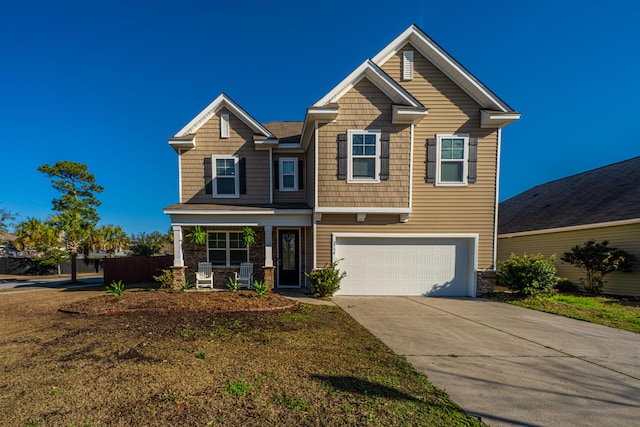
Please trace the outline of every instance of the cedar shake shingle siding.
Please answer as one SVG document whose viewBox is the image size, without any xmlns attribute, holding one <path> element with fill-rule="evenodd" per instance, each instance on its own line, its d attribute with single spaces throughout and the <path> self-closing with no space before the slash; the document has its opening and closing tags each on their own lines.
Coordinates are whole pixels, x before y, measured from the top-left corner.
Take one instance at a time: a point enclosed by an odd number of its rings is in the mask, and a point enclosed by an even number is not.
<svg viewBox="0 0 640 427">
<path fill-rule="evenodd" d="M 410 129 L 409 125 L 391 125 L 391 100 L 367 79 L 363 79 L 338 101 L 340 111 L 335 122 L 324 124 L 319 127 L 318 162 L 318 206 L 323 207 L 378 207 L 407 208 L 409 204 L 409 185 Z M 383 180 L 378 183 L 349 183 L 345 180 L 339 180 L 337 176 L 338 134 L 346 134 L 350 130 L 380 130 L 383 135 L 388 133 L 390 141 L 390 175 L 388 180 Z"/>
<path fill-rule="evenodd" d="M 232 205 L 243 204 L 269 204 L 269 156 L 267 151 L 255 151 L 253 140 L 254 132 L 227 109 L 223 108 L 197 131 L 195 148 L 182 153 L 181 157 L 182 177 L 182 198 L 184 203 L 219 203 Z M 212 194 L 205 194 L 203 159 L 213 155 L 236 155 L 240 158 L 246 158 L 246 194 L 241 194 L 239 198 L 213 198 Z M 220 114 L 229 114 L 230 124 L 230 133 L 229 138 L 220 138 Z"/>
</svg>

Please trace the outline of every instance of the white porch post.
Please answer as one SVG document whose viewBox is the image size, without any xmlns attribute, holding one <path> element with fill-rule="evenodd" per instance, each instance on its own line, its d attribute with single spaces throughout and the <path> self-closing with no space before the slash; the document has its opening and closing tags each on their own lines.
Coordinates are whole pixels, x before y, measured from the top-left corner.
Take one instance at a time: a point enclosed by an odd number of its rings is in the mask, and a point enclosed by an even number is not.
<svg viewBox="0 0 640 427">
<path fill-rule="evenodd" d="M 264 225 L 265 241 L 265 267 L 273 267 L 273 247 L 272 249 L 273 241 L 272 243 L 273 226 L 269 225 Z"/>
<path fill-rule="evenodd" d="M 180 267 L 184 266 L 183 252 L 182 245 L 182 227 L 178 225 L 173 225 L 172 228 L 173 232 L 174 246 L 174 266 L 180 266 Z"/>
</svg>

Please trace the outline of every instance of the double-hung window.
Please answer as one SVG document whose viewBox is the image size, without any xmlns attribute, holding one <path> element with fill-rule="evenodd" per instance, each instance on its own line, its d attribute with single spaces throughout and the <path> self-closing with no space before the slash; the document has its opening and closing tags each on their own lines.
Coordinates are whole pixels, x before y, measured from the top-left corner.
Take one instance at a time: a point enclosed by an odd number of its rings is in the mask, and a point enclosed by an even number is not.
<svg viewBox="0 0 640 427">
<path fill-rule="evenodd" d="M 233 156 L 213 156 L 213 196 L 221 198 L 235 198 L 239 197 L 238 158 Z"/>
<path fill-rule="evenodd" d="M 243 232 L 224 232 L 212 232 L 208 233 L 208 258 L 212 265 L 220 267 L 233 266 L 238 266 L 242 263 L 248 261 L 248 247 L 243 245 Z"/>
<path fill-rule="evenodd" d="M 298 158 L 279 158 L 279 168 L 280 172 L 279 181 L 279 191 L 298 191 Z"/>
<path fill-rule="evenodd" d="M 349 148 L 348 171 L 348 182 L 380 182 L 380 131 L 356 130 L 351 130 L 348 132 Z"/>
<path fill-rule="evenodd" d="M 437 142 L 437 154 L 438 158 L 437 165 L 437 184 L 442 185 L 467 185 L 468 165 L 469 137 L 465 135 L 438 135 Z"/>
</svg>

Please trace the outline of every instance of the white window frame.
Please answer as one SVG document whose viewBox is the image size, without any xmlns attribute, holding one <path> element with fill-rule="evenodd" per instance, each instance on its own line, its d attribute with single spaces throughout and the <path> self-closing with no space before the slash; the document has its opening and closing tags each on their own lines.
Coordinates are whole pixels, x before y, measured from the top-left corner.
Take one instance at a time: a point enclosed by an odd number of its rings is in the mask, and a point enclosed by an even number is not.
<svg viewBox="0 0 640 427">
<path fill-rule="evenodd" d="M 238 251 L 244 250 L 241 248 L 230 248 L 230 234 L 233 233 L 243 235 L 241 230 L 232 231 L 222 230 L 211 230 L 207 232 L 207 261 L 211 263 L 213 268 L 218 268 L 239 267 L 240 264 L 235 265 L 230 263 L 231 261 L 231 250 Z M 224 249 L 216 248 L 210 248 L 209 244 L 210 242 L 209 235 L 215 233 L 225 234 L 225 265 L 214 265 L 213 261 L 210 257 L 210 251 L 216 250 L 221 251 Z M 246 246 L 246 252 L 247 256 L 246 259 L 249 260 L 249 246 Z"/>
<path fill-rule="evenodd" d="M 223 138 L 229 138 L 230 136 L 230 123 L 229 114 L 221 114 L 220 117 L 220 137 Z"/>
<path fill-rule="evenodd" d="M 348 140 L 347 177 L 347 183 L 380 183 L 380 166 L 381 144 L 381 130 L 348 130 Z M 376 135 L 375 169 L 373 178 L 353 178 L 353 158 L 369 158 L 373 157 L 364 155 L 354 156 L 353 153 L 353 136 L 362 134 L 367 135 Z"/>
<path fill-rule="evenodd" d="M 212 193 L 214 198 L 239 198 L 239 160 L 238 156 L 212 155 L 212 185 L 213 189 Z M 218 179 L 217 172 L 217 160 L 234 160 L 234 165 L 235 171 L 234 194 L 218 194 L 217 179 Z M 227 176 L 221 176 L 224 178 L 230 178 Z"/>
<path fill-rule="evenodd" d="M 283 192 L 290 191 L 298 191 L 298 158 L 279 158 L 279 191 Z M 293 174 L 294 180 L 294 184 L 293 188 L 284 188 L 284 162 L 289 162 L 287 161 L 293 162 L 294 166 L 294 170 Z"/>
<path fill-rule="evenodd" d="M 436 149 L 437 151 L 436 174 L 436 185 L 441 186 L 468 186 L 468 170 L 469 148 L 469 138 L 468 134 L 452 134 L 450 135 L 437 135 L 437 145 Z M 464 151 L 462 159 L 457 159 L 453 160 L 449 159 L 442 159 L 442 139 L 461 139 L 464 141 L 463 148 Z M 452 163 L 454 162 L 463 164 L 462 175 L 462 181 L 443 181 L 441 178 L 442 163 Z"/>
</svg>

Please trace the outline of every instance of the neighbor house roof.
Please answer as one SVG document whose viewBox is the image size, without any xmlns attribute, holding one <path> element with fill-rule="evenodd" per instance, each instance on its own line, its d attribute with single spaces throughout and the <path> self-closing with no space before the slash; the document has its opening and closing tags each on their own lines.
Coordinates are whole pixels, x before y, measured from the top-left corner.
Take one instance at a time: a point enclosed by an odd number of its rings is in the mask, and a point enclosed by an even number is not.
<svg viewBox="0 0 640 427">
<path fill-rule="evenodd" d="M 640 156 L 631 159 L 581 173 L 534 187 L 501 203 L 499 207 L 499 217 L 498 234 L 505 234 L 610 222 L 640 218 Z"/>
</svg>

